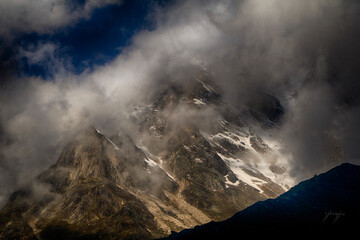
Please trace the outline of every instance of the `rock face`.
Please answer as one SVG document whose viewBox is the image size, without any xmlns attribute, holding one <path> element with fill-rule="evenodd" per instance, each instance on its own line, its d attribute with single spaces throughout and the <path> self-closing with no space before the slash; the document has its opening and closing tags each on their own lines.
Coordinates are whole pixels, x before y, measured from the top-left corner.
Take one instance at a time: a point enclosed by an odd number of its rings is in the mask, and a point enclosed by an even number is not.
<svg viewBox="0 0 360 240">
<path fill-rule="evenodd" d="M 145 156 L 140 150 L 132 156 L 128 156 L 115 144 L 95 129 L 91 127 L 77 137 L 65 147 L 56 164 L 37 177 L 39 182 L 50 185 L 51 193 L 46 197 L 37 201 L 31 198 L 31 192 L 21 191 L 14 193 L 9 202 L 1 212 L 3 220 L 8 219 L 7 223 L 2 223 L 2 236 L 11 238 L 17 236 L 12 234 L 25 234 L 20 232 L 15 232 L 17 226 L 13 224 L 13 219 L 21 223 L 27 234 L 33 238 L 32 234 L 41 239 L 52 239 L 62 236 L 78 238 L 87 236 L 97 238 L 102 237 L 111 239 L 130 237 L 149 238 L 156 234 L 157 226 L 154 217 L 143 202 L 137 198 L 130 190 L 136 190 L 145 194 L 152 195 L 160 199 L 166 199 L 164 191 L 171 193 L 177 191 L 178 185 L 167 174 L 159 169 L 147 165 L 144 160 Z M 18 211 L 19 215 L 9 216 L 13 213 Z M 133 156 L 144 158 L 131 159 Z M 34 229 L 31 235 L 30 228 Z M 132 146 L 136 151 L 136 145 Z"/>
<path fill-rule="evenodd" d="M 237 213 L 228 220 L 221 222 L 213 222 L 191 229 L 185 230 L 179 233 L 174 233 L 166 239 L 230 239 L 234 236 L 245 235 L 249 234 L 256 238 L 268 238 L 269 234 L 281 239 L 289 239 L 291 235 L 296 234 L 297 237 L 314 237 L 329 238 L 349 236 L 353 236 L 358 232 L 360 208 L 360 166 L 345 163 L 327 172 L 303 182 L 302 182 L 277 198 L 259 202 Z"/>
<path fill-rule="evenodd" d="M 89 127 L 80 133 L 65 146 L 55 165 L 38 176 L 37 183 L 48 190 L 40 196 L 31 188 L 19 190 L 12 195 L 6 205 L 0 212 L 0 237 L 6 239 L 18 238 L 27 239 L 146 239 L 163 237 L 169 235 L 171 231 L 178 231 L 215 220 L 223 220 L 258 201 L 276 197 L 287 190 L 287 185 L 291 183 L 287 177 L 287 161 L 279 153 L 277 143 L 256 134 L 246 121 L 246 117 L 234 111 L 224 103 L 219 89 L 212 82 L 208 73 L 204 71 L 193 79 L 187 86 L 172 86 L 165 91 L 150 105 L 135 107 L 130 117 L 141 137 L 134 139 L 125 134 L 117 134 L 109 138 L 93 127 Z M 272 121 L 280 117 L 277 109 L 273 113 L 267 104 L 264 111 Z M 209 117 L 209 121 L 199 123 L 193 119 L 198 113 Z M 278 109 L 280 103 L 271 98 L 270 107 L 274 104 Z"/>
</svg>

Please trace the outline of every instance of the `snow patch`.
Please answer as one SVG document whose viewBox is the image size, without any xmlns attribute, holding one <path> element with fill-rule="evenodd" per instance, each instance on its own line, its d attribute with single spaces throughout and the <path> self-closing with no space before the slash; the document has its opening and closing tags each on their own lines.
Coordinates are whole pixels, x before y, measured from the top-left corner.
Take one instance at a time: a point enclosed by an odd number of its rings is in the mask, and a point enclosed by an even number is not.
<svg viewBox="0 0 360 240">
<path fill-rule="evenodd" d="M 103 135 L 114 147 L 115 150 L 120 150 L 120 148 L 113 142 L 104 135 Z"/>
<path fill-rule="evenodd" d="M 238 146 L 243 147 L 247 149 L 252 149 L 249 137 L 246 133 L 240 133 L 242 132 L 237 133 L 229 132 L 226 131 L 222 133 L 218 133 L 214 135 L 210 136 L 211 139 L 216 141 L 217 140 L 225 139 L 231 143 Z"/>
<path fill-rule="evenodd" d="M 158 166 L 160 165 L 153 160 L 146 157 L 144 160 L 149 166 Z"/>
<path fill-rule="evenodd" d="M 194 104 L 199 105 L 205 105 L 207 104 L 200 99 L 194 98 L 193 101 Z"/>
<path fill-rule="evenodd" d="M 138 146 L 144 153 L 146 157 L 144 160 L 148 165 L 152 167 L 156 166 L 163 170 L 174 182 L 175 180 L 175 178 L 166 171 L 163 167 L 163 161 L 162 159 L 151 154 L 145 146 Z"/>
<path fill-rule="evenodd" d="M 290 169 L 289 158 L 290 160 L 291 156 L 287 156 L 282 153 L 281 150 L 282 147 L 280 142 L 274 139 L 270 136 L 262 135 L 260 136 L 264 142 L 272 150 L 266 154 L 262 154 L 256 151 L 251 145 L 250 140 L 251 136 L 246 128 L 238 130 L 228 131 L 221 132 L 214 135 L 204 134 L 203 135 L 212 145 L 214 144 L 220 147 L 226 151 L 219 143 L 219 140 L 226 140 L 233 144 L 246 149 L 247 151 L 242 154 L 244 154 L 243 159 L 231 158 L 235 161 L 244 163 L 242 167 L 246 167 L 247 170 L 255 169 L 275 183 L 279 185 L 286 191 L 289 189 L 285 186 L 295 186 L 295 181 L 289 174 L 288 170 Z M 269 167 L 275 165 L 283 167 L 287 170 L 284 174 L 277 174 L 271 171 Z M 239 174 L 243 174 L 240 171 Z"/>
<path fill-rule="evenodd" d="M 120 148 L 113 142 L 103 134 L 97 129 L 95 128 L 96 131 L 100 134 L 105 137 L 105 139 L 113 145 L 115 150 L 120 150 Z"/>
<path fill-rule="evenodd" d="M 215 92 L 213 88 L 206 84 L 197 77 L 196 76 L 192 76 L 199 82 L 200 82 L 205 89 L 210 92 Z"/>
<path fill-rule="evenodd" d="M 235 180 L 237 181 L 235 183 L 231 182 L 228 178 L 228 173 L 225 177 L 226 181 L 225 180 L 226 188 L 230 187 L 229 186 L 229 185 L 236 186 L 238 186 L 240 184 L 239 180 Z"/>
<path fill-rule="evenodd" d="M 163 169 L 165 173 L 175 182 L 176 182 L 175 178 L 166 171 L 161 167 L 162 171 Z"/>
<path fill-rule="evenodd" d="M 184 145 L 183 146 L 187 151 L 191 151 L 191 150 L 188 146 Z"/>
<path fill-rule="evenodd" d="M 243 170 L 245 168 L 250 170 L 252 170 L 245 166 L 241 160 L 232 158 L 226 157 L 219 153 L 217 153 L 229 167 L 237 177 L 238 179 L 252 187 L 256 189 L 257 189 L 262 195 L 263 191 L 260 187 L 258 187 L 268 182 L 263 180 L 256 177 L 250 175 Z M 240 184 L 238 182 L 234 183 L 233 183 L 229 181 L 226 183 L 232 185 L 236 184 Z"/>
</svg>

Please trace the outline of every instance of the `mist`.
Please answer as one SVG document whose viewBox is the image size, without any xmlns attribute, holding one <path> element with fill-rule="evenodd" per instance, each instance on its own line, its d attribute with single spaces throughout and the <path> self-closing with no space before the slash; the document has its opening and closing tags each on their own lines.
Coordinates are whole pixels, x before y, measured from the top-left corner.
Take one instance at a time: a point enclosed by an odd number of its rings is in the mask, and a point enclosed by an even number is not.
<svg viewBox="0 0 360 240">
<path fill-rule="evenodd" d="M 125 129 L 136 135 L 127 116 L 135 104 L 145 104 L 162 89 L 171 83 L 186 84 L 197 68 L 204 66 L 223 90 L 226 103 L 241 111 L 257 100 L 257 93 L 266 92 L 278 97 L 286 110 L 282 125 L 272 131 L 283 144 L 281 151 L 291 156 L 291 175 L 299 181 L 344 162 L 360 163 L 360 153 L 357 146 L 360 133 L 359 124 L 360 56 L 360 4 L 356 1 L 317 0 L 291 1 L 272 0 L 234 1 L 174 1 L 165 7 L 154 7 L 151 16 L 156 24 L 155 29 L 141 31 L 133 37 L 131 43 L 112 61 L 105 65 L 86 70 L 80 74 L 75 74 L 65 56 L 58 58 L 55 50 L 62 47 L 50 42 L 40 42 L 32 48 L 20 51 L 20 55 L 40 64 L 48 64 L 50 58 L 52 75 L 51 79 L 3 74 L 0 98 L 0 206 L 10 193 L 51 165 L 55 163 L 64 144 L 83 127 L 94 125 L 106 135 L 111 135 Z M 66 22 L 47 22 L 36 19 L 26 19 L 32 24 L 26 25 L 16 21 L 3 22 L 2 28 L 7 35 L 14 32 L 48 32 L 67 24 L 74 24 L 77 18 L 88 17 L 90 10 L 83 10 L 77 17 Z M 204 126 L 212 126 L 208 114 L 191 112 L 185 121 L 204 122 Z"/>
</svg>

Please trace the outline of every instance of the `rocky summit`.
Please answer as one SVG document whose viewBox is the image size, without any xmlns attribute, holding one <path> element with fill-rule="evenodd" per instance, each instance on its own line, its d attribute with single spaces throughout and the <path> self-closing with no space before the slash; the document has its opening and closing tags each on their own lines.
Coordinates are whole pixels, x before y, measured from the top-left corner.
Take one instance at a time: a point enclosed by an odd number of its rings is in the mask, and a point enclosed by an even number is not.
<svg viewBox="0 0 360 240">
<path fill-rule="evenodd" d="M 213 82 L 209 73 L 205 69 L 183 85 L 172 85 L 163 90 L 150 104 L 134 106 L 128 116 L 137 132 L 136 137 L 123 131 L 108 137 L 100 130 L 92 126 L 81 130 L 63 149 L 56 163 L 37 177 L 33 187 L 25 187 L 13 193 L 0 212 L 0 239 L 150 239 L 168 236 L 173 231 L 179 231 L 212 221 L 224 220 L 258 201 L 276 197 L 286 191 L 292 183 L 289 177 L 287 159 L 279 153 L 280 143 L 271 138 L 269 133 L 272 128 L 281 123 L 281 118 L 284 111 L 278 99 L 266 93 L 266 105 L 255 105 L 250 109 L 236 111 L 222 98 L 221 91 Z M 203 122 L 195 118 L 200 115 L 209 121 Z M 259 128 L 251 127 L 254 122 L 258 123 Z"/>
</svg>

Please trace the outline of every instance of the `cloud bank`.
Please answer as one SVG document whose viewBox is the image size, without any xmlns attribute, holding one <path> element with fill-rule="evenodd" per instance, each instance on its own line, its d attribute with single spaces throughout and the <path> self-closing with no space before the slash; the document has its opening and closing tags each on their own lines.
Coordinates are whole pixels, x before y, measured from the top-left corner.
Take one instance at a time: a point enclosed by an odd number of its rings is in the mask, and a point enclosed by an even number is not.
<svg viewBox="0 0 360 240">
<path fill-rule="evenodd" d="M 182 84 L 192 77 L 193 71 L 201 65 L 205 66 L 223 89 L 226 102 L 241 111 L 258 99 L 254 97 L 260 92 L 266 92 L 279 97 L 286 110 L 283 126 L 273 132 L 283 143 L 283 152 L 291 157 L 293 177 L 301 180 L 344 161 L 359 163 L 360 155 L 357 145 L 359 138 L 359 89 L 360 37 L 359 16 L 360 4 L 356 1 L 314 0 L 294 1 L 269 0 L 235 1 L 188 1 L 177 1 L 164 8 L 155 8 L 152 16 L 156 22 L 156 28 L 151 31 L 144 30 L 134 37 L 131 44 L 113 61 L 92 71 L 85 71 L 79 75 L 72 74 L 71 69 L 64 60 L 59 61 L 53 54 L 61 47 L 53 43 L 42 42 L 32 49 L 25 49 L 21 54 L 36 63 L 52 60 L 53 80 L 44 80 L 40 78 L 7 76 L 6 84 L 1 86 L 0 109 L 1 132 L 0 163 L 0 194 L 4 200 L 8 193 L 55 162 L 62 145 L 83 126 L 95 125 L 106 134 L 116 133 L 121 128 L 128 128 L 126 114 L 133 105 L 147 101 L 171 82 Z M 14 31 L 43 33 L 71 23 L 89 15 L 93 9 L 114 1 L 94 1 L 85 1 L 83 6 L 69 8 L 66 1 L 39 1 L 40 6 L 25 4 L 26 1 L 3 1 L 0 9 L 19 17 L 8 16 L 7 20 L 1 21 L 3 34 L 9 34 Z M 19 14 L 18 5 L 24 6 L 23 14 Z M 49 16 L 46 21 L 38 15 Z M 23 24 L 30 19 L 32 24 Z"/>
</svg>

